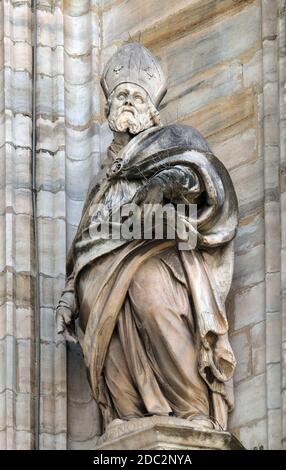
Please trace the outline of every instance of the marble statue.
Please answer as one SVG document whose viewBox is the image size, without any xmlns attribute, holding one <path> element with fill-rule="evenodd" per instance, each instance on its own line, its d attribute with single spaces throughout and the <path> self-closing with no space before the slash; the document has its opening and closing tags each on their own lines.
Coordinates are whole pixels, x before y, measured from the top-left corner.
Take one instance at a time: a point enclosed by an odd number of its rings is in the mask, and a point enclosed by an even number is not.
<svg viewBox="0 0 286 470">
<path fill-rule="evenodd" d="M 67 282 L 57 308 L 57 329 L 69 341 L 79 341 L 82 347 L 92 393 L 101 411 L 103 431 L 117 420 L 127 421 L 148 416 L 170 416 L 187 419 L 195 428 L 226 430 L 228 413 L 233 407 L 232 378 L 236 362 L 228 338 L 228 323 L 225 310 L 225 301 L 230 288 L 233 270 L 233 244 L 238 222 L 237 198 L 229 175 L 223 164 L 214 156 L 206 140 L 193 127 L 177 124 L 161 125 L 158 107 L 166 92 L 166 80 L 158 60 L 141 44 L 131 43 L 123 46 L 111 57 L 104 70 L 101 82 L 106 98 L 106 115 L 114 138 L 108 150 L 106 168 L 90 185 L 78 230 L 69 253 L 67 267 Z M 170 203 L 176 212 L 177 204 L 195 204 L 197 208 L 196 224 L 187 214 L 185 220 L 196 234 L 197 245 L 191 249 L 179 249 L 179 238 L 101 238 L 91 229 L 95 219 L 103 216 L 97 210 L 99 203 L 110 216 L 114 207 L 121 208 L 131 203 L 141 207 Z"/>
</svg>

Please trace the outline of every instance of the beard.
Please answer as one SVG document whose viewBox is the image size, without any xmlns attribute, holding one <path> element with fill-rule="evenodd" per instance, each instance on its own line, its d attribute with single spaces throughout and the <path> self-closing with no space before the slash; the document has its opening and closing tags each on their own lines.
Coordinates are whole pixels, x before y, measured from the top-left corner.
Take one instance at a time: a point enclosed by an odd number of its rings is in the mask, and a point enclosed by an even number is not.
<svg viewBox="0 0 286 470">
<path fill-rule="evenodd" d="M 110 113 L 108 119 L 109 125 L 111 129 L 116 132 L 128 132 L 132 134 L 137 134 L 150 127 L 153 125 L 153 121 L 150 116 L 150 112 L 140 113 L 133 107 L 132 110 L 128 111 L 123 107 Z"/>
</svg>

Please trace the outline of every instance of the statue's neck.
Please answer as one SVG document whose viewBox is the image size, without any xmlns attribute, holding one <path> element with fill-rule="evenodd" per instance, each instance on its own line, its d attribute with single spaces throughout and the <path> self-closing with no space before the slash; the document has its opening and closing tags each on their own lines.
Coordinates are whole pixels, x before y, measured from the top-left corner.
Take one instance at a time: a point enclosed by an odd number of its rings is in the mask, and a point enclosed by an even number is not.
<svg viewBox="0 0 286 470">
<path fill-rule="evenodd" d="M 112 159 L 112 160 L 116 159 L 116 158 L 118 154 L 129 142 L 134 136 L 128 133 L 125 133 L 113 132 L 114 136 L 113 140 L 111 144 L 108 149 L 108 157 Z"/>
</svg>

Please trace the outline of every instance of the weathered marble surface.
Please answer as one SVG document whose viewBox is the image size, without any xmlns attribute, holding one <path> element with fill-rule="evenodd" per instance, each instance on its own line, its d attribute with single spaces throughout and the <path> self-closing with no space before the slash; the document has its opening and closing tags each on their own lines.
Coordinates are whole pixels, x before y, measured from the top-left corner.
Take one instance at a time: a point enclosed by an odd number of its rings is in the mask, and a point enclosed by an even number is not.
<svg viewBox="0 0 286 470">
<path fill-rule="evenodd" d="M 127 2 L 107 0 L 102 3 L 102 40 L 101 61 L 103 65 L 125 38 L 139 39 L 161 57 L 170 77 L 169 90 L 160 110 L 165 122 L 178 121 L 196 126 L 209 141 L 213 149 L 231 172 L 239 198 L 241 217 L 236 246 L 236 260 L 233 286 L 228 304 L 232 330 L 233 345 L 239 353 L 235 385 L 237 405 L 231 419 L 232 429 L 247 447 L 262 446 L 276 448 L 281 447 L 280 417 L 284 383 L 281 390 L 281 333 L 285 341 L 285 326 L 281 331 L 282 313 L 280 292 L 283 287 L 283 277 L 280 272 L 284 251 L 280 252 L 280 222 L 284 207 L 284 195 L 279 194 L 279 172 L 281 171 L 281 190 L 285 190 L 285 163 L 282 156 L 285 148 L 285 103 L 283 99 L 285 83 L 285 45 L 285 6 L 283 1 L 230 1 L 194 0 L 163 4 L 156 2 L 156 7 L 144 8 L 137 1 Z M 110 138 L 109 130 L 101 126 L 101 145 L 103 149 Z M 275 47 L 280 47 L 282 52 L 278 63 L 276 59 Z M 278 132 L 278 104 L 280 108 L 280 138 Z M 276 82 L 278 69 L 280 73 L 280 83 Z M 285 244 L 282 230 L 282 249 Z M 249 403 L 254 403 L 250 414 Z M 261 28 L 265 39 L 261 40 Z"/>
<path fill-rule="evenodd" d="M 99 23 L 99 2 L 95 0 L 84 0 L 80 2 L 69 0 L 65 2 L 64 15 L 64 59 L 65 81 L 65 102 L 66 128 L 65 132 L 66 162 L 65 188 L 67 196 L 66 216 L 67 228 L 67 242 L 69 246 L 74 236 L 79 219 L 86 192 L 91 178 L 100 167 L 99 148 L 100 91 L 99 78 L 99 50 L 100 46 Z M 76 348 L 70 348 L 68 352 L 68 415 L 69 419 L 68 438 L 68 447 L 73 448 L 84 448 L 94 446 L 94 440 L 99 431 L 99 423 L 97 415 L 97 410 L 91 396 L 81 355 Z"/>
<path fill-rule="evenodd" d="M 41 448 L 65 448 L 67 440 L 70 448 L 93 448 L 98 431 L 93 406 L 80 355 L 76 350 L 68 352 L 67 389 L 65 384 L 66 364 L 65 351 L 54 332 L 53 311 L 64 283 L 64 254 L 74 235 L 89 179 L 100 167 L 100 155 L 108 145 L 110 134 L 103 122 L 103 100 L 99 92 L 98 79 L 106 60 L 126 38 L 138 39 L 162 58 L 171 78 L 169 90 L 161 111 L 165 122 L 181 121 L 199 128 L 230 171 L 239 197 L 241 217 L 237 240 L 234 282 L 228 305 L 234 348 L 241 351 L 235 379 L 236 409 L 232 417 L 232 430 L 246 447 L 262 446 L 274 448 L 286 445 L 286 346 L 285 298 L 286 278 L 284 265 L 286 258 L 285 214 L 286 204 L 286 130 L 285 89 L 286 67 L 285 42 L 285 0 L 179 0 L 175 2 L 131 0 L 127 2 L 120 0 L 39 0 L 38 4 L 37 59 L 38 86 L 37 97 L 37 207 L 39 223 L 42 358 L 47 358 L 41 385 Z M 3 0 L 0 4 L 0 263 L 1 270 L 0 311 L 0 346 L 6 362 L 0 373 L 0 448 L 30 448 L 33 444 L 33 380 L 34 264 L 31 210 L 31 104 L 32 60 L 31 1 L 18 2 Z M 26 361 L 18 360 L 20 345 L 25 354 Z"/>
<path fill-rule="evenodd" d="M 37 94 L 36 98 L 37 132 L 36 171 L 37 197 L 37 218 L 39 261 L 40 307 L 40 340 L 41 370 L 39 387 L 40 405 L 39 444 L 41 449 L 60 449 L 66 447 L 66 432 L 67 426 L 66 353 L 65 346 L 56 335 L 53 320 L 53 310 L 58 288 L 63 285 L 65 272 L 66 232 L 65 158 L 65 114 L 64 91 L 64 39 L 62 2 L 40 0 L 37 5 Z"/>
<path fill-rule="evenodd" d="M 119 424 L 111 425 L 104 435 L 99 438 L 96 445 L 96 450 L 200 450 L 241 450 L 244 448 L 237 439 L 228 432 L 204 431 L 193 428 L 187 420 L 177 418 L 153 416 L 134 420 Z"/>
<path fill-rule="evenodd" d="M 0 253 L 0 359 L 1 366 L 0 379 L 0 449 L 32 448 L 34 441 L 34 413 L 32 397 L 33 393 L 33 356 L 34 352 L 33 337 L 34 305 L 34 270 L 33 233 L 31 203 L 31 175 L 30 171 L 32 139 L 31 133 L 32 97 L 31 56 L 32 52 L 31 43 L 32 34 L 30 2 L 22 2 L 19 6 L 7 0 L 0 2 L 0 151 L 0 190 L 1 194 L 0 221 L 1 244 Z"/>
</svg>

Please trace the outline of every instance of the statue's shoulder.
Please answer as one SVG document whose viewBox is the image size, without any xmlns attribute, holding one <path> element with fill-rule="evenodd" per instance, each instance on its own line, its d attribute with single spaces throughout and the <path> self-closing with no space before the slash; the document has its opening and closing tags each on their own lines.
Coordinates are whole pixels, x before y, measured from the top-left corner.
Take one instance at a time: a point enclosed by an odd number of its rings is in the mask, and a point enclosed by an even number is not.
<svg viewBox="0 0 286 470">
<path fill-rule="evenodd" d="M 161 127 L 157 127 L 152 130 L 149 130 L 148 135 L 146 135 L 147 140 L 155 140 L 161 143 L 162 147 L 166 148 L 170 148 L 175 146 L 183 148 L 196 150 L 200 152 L 211 152 L 210 146 L 207 141 L 198 130 L 193 127 L 192 126 L 178 123 L 168 124 Z"/>
<path fill-rule="evenodd" d="M 159 126 L 147 129 L 134 137 L 120 153 L 119 156 L 122 162 L 122 167 L 119 171 L 126 176 L 131 172 L 135 171 L 138 164 L 141 170 L 142 165 L 149 165 L 157 159 L 161 161 L 163 157 L 168 158 L 172 155 L 179 155 L 189 151 L 196 151 L 206 156 L 204 158 L 211 159 L 213 155 L 206 139 L 201 135 L 199 131 L 190 126 L 182 124 L 175 123 L 163 126 Z"/>
</svg>

